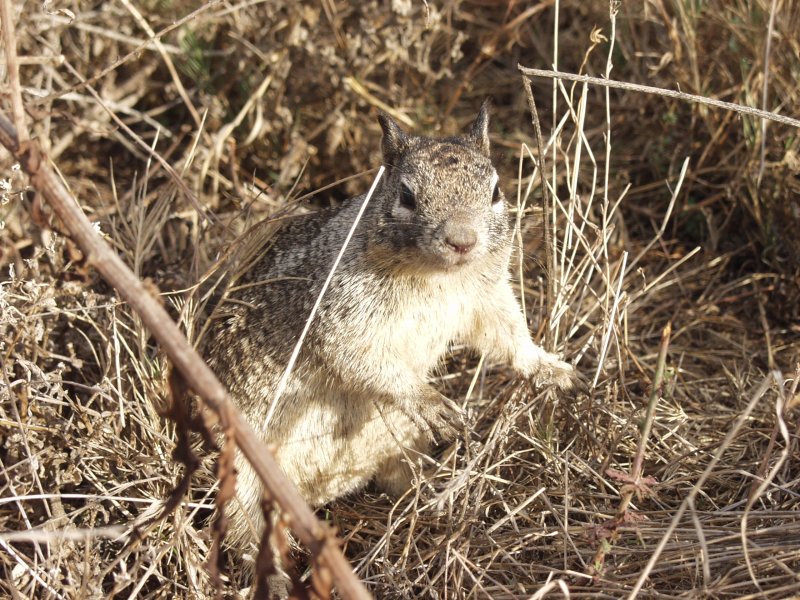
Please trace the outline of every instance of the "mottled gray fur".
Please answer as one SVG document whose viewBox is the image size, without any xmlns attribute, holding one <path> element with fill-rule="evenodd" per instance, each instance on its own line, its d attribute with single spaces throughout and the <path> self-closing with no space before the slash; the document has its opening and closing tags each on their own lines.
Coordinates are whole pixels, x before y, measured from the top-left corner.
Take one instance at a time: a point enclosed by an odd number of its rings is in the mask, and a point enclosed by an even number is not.
<svg viewBox="0 0 800 600">
<path fill-rule="evenodd" d="M 315 316 L 295 367 L 268 427 L 263 426 L 279 381 L 325 279 L 365 197 L 351 199 L 340 208 L 289 220 L 276 235 L 273 247 L 239 281 L 232 301 L 225 304 L 226 317 L 215 322 L 209 333 L 206 354 L 212 366 L 252 424 L 273 448 L 278 462 L 309 503 L 315 507 L 356 490 L 374 478 L 381 488 L 398 495 L 410 486 L 417 454 L 427 452 L 434 433 L 447 437 L 460 418 L 458 409 L 427 382 L 452 342 L 463 343 L 486 355 L 488 361 L 508 363 L 537 384 L 553 383 L 565 389 L 572 385 L 573 367 L 534 344 L 508 278 L 513 235 L 505 199 L 497 184 L 497 175 L 489 157 L 488 112 L 485 104 L 468 133 L 456 138 L 426 138 L 405 133 L 388 115 L 381 114 L 383 156 L 387 171 L 371 199 Z M 242 550 L 258 539 L 260 486 L 252 470 L 241 460 L 237 489 L 242 507 L 233 510 L 232 542 Z"/>
</svg>

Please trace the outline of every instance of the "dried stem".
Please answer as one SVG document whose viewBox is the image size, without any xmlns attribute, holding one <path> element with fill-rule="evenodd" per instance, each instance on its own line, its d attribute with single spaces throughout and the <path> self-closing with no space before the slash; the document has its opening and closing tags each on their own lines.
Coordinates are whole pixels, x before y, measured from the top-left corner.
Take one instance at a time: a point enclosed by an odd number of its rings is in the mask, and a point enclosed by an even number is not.
<svg viewBox="0 0 800 600">
<path fill-rule="evenodd" d="M 777 10 L 777 0 L 772 0 L 771 2 L 767 33 L 765 40 L 764 59 L 764 71 L 762 87 L 761 106 L 763 111 L 767 111 L 767 106 L 770 77 L 770 59 L 773 33 L 774 29 L 775 17 Z M 760 154 L 759 167 L 757 179 L 759 186 L 765 170 L 767 120 L 761 120 L 761 133 Z"/>
<path fill-rule="evenodd" d="M 286 388 L 289 379 L 311 325 L 326 292 L 361 219 L 386 167 L 381 166 L 368 192 L 365 197 L 353 223 L 327 276 L 306 321 L 305 325 L 296 343 L 286 367 L 278 384 L 270 407 L 263 424 L 263 429 L 267 428 Z"/>
<path fill-rule="evenodd" d="M 641 482 L 642 474 L 642 467 L 648 440 L 651 432 L 657 405 L 662 393 L 663 384 L 672 326 L 669 322 L 662 331 L 659 351 L 654 378 L 646 415 L 640 434 L 639 442 L 631 473 L 632 485 L 623 494 L 618 514 L 624 514 L 633 496 Z"/>
</svg>

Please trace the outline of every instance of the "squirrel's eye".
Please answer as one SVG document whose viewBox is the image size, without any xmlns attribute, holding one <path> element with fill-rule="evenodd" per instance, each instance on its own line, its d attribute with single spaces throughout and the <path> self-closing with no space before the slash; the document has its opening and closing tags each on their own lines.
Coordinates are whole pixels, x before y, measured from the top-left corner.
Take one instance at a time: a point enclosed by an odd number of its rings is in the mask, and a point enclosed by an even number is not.
<svg viewBox="0 0 800 600">
<path fill-rule="evenodd" d="M 413 210 L 416 208 L 416 200 L 414 192 L 405 184 L 401 184 L 400 201 L 400 205 L 408 209 Z"/>
<path fill-rule="evenodd" d="M 499 187 L 496 183 L 493 190 L 492 199 L 492 204 L 496 204 L 500 199 L 500 194 Z"/>
</svg>

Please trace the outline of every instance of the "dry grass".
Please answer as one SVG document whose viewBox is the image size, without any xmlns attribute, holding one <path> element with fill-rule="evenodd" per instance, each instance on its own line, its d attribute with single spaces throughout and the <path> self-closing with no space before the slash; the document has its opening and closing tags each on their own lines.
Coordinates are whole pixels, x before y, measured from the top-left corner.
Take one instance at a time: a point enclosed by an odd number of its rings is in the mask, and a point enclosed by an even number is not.
<svg viewBox="0 0 800 600">
<path fill-rule="evenodd" d="M 493 140 L 509 198 L 519 189 L 522 292 L 538 338 L 550 324 L 554 339 L 590 383 L 586 392 L 570 395 L 531 391 L 508 371 L 456 350 L 438 381 L 443 392 L 470 408 L 470 430 L 431 459 L 427 481 L 396 502 L 369 490 L 319 511 L 340 529 L 349 559 L 377 598 L 627 597 L 640 586 L 647 597 L 785 598 L 800 594 L 800 495 L 798 371 L 800 340 L 800 137 L 795 129 L 669 99 L 535 80 L 533 86 L 545 139 L 545 180 L 558 226 L 551 246 L 559 280 L 550 319 L 546 316 L 545 250 L 534 209 L 540 202 L 540 178 L 527 149 L 537 146 L 516 64 L 542 68 L 553 64 L 554 14 L 558 10 L 558 69 L 614 78 L 670 88 L 798 116 L 800 6 L 765 0 L 699 3 L 654 1 L 622 7 L 617 17 L 582 3 L 504 4 L 478 1 L 423 5 L 374 3 L 211 3 L 143 50 L 145 39 L 198 7 L 185 2 L 71 4 L 49 13 L 39 4 L 24 4 L 17 32 L 21 55 L 31 57 L 20 73 L 32 128 L 91 217 L 139 275 L 150 279 L 193 336 L 196 306 L 187 291 L 235 234 L 315 188 L 376 166 L 379 132 L 370 106 L 383 104 L 417 129 L 453 131 L 468 121 L 485 94 L 494 97 Z M 95 274 L 32 195 L 3 153 L 0 307 L 0 589 L 11 598 L 204 597 L 212 592 L 205 568 L 215 487 L 209 470 L 194 479 L 186 503 L 164 522 L 142 529 L 181 476 L 173 457 L 174 432 L 156 411 L 166 394 L 165 362 L 135 316 Z M 340 184 L 311 202 L 335 202 L 366 189 L 369 174 Z M 656 378 L 662 329 L 673 324 L 663 378 Z M 644 437 L 647 402 L 654 387 L 657 402 Z M 150 156 L 151 148 L 176 170 L 174 175 Z M 641 478 L 634 464 L 642 447 Z"/>
</svg>

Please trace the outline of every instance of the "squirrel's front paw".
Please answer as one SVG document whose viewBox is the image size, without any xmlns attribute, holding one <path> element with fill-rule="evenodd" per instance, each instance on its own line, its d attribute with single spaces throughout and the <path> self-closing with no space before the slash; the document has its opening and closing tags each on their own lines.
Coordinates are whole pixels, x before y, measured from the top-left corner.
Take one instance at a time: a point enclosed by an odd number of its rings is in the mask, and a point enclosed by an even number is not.
<svg viewBox="0 0 800 600">
<path fill-rule="evenodd" d="M 518 353 L 515 362 L 515 367 L 523 374 L 530 377 L 536 386 L 554 384 L 563 390 L 572 388 L 577 377 L 575 370 L 572 365 L 560 359 L 557 355 L 547 352 L 529 340 Z"/>
<path fill-rule="evenodd" d="M 571 364 L 560 359 L 557 355 L 547 352 L 528 339 L 521 347 L 515 358 L 514 365 L 519 372 L 531 378 L 535 385 L 546 385 L 555 384 L 563 390 L 567 390 L 573 387 L 577 378 L 575 370 Z"/>
<path fill-rule="evenodd" d="M 424 422 L 423 430 L 427 431 L 431 440 L 435 442 L 434 433 L 442 440 L 452 439 L 463 428 L 465 421 L 465 414 L 462 408 L 447 397 L 437 393 L 438 398 L 428 400 L 421 408 L 419 415 Z"/>
<path fill-rule="evenodd" d="M 531 375 L 533 382 L 538 386 L 554 384 L 564 391 L 570 389 L 574 386 L 577 376 L 576 371 L 572 365 L 560 359 L 557 355 L 549 353 L 544 353 L 540 360 L 537 368 Z"/>
</svg>

